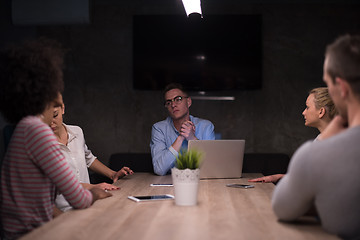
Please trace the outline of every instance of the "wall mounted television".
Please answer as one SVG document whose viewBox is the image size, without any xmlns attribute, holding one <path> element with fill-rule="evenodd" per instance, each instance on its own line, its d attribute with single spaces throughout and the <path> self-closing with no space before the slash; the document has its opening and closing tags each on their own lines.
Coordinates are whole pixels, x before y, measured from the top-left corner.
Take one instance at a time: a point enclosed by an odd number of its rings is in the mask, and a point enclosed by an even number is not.
<svg viewBox="0 0 360 240">
<path fill-rule="evenodd" d="M 260 89 L 262 84 L 262 15 L 205 15 L 201 18 L 189 18 L 184 15 L 134 15 L 133 20 L 133 85 L 136 90 L 163 90 L 168 83 L 175 82 L 181 83 L 187 91 L 214 91 Z"/>
</svg>

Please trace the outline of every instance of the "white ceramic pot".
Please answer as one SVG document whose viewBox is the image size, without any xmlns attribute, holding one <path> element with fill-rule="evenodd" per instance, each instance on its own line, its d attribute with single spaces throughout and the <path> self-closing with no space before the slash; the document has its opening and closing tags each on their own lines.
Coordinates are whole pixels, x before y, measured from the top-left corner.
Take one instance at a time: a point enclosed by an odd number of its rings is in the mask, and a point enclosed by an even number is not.
<svg viewBox="0 0 360 240">
<path fill-rule="evenodd" d="M 180 170 L 176 168 L 172 168 L 172 178 L 174 187 L 175 201 L 176 205 L 185 206 L 189 206 L 196 205 L 197 203 L 198 187 L 200 177 L 200 169 L 191 170 L 189 169 Z"/>
</svg>

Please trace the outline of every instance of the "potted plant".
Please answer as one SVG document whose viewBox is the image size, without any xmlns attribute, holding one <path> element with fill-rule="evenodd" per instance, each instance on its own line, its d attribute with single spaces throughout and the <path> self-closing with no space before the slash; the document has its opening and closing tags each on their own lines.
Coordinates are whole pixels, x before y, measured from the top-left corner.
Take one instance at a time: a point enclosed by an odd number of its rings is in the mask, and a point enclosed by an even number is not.
<svg viewBox="0 0 360 240">
<path fill-rule="evenodd" d="M 202 153 L 193 149 L 188 151 L 182 150 L 179 154 L 176 160 L 175 166 L 172 170 L 172 178 L 174 187 L 175 201 L 176 205 L 187 206 L 196 205 L 197 203 L 198 188 L 200 172 L 200 169 L 199 169 L 202 158 Z"/>
</svg>

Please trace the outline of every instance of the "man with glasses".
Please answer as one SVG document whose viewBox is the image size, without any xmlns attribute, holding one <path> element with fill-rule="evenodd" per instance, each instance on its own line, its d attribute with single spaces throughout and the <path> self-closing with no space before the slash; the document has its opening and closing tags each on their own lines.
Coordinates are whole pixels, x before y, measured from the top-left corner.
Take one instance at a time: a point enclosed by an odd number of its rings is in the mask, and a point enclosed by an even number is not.
<svg viewBox="0 0 360 240">
<path fill-rule="evenodd" d="M 191 116 L 189 112 L 189 109 L 192 103 L 191 99 L 183 89 L 183 87 L 179 84 L 170 84 L 165 88 L 164 95 L 165 103 L 164 103 L 169 115 L 165 120 L 155 123 L 152 128 L 151 141 L 150 143 L 154 172 L 159 175 L 164 175 L 170 172 L 171 168 L 173 168 L 179 152 L 182 148 L 187 149 L 188 140 L 215 140 L 214 126 L 210 121 Z"/>
</svg>

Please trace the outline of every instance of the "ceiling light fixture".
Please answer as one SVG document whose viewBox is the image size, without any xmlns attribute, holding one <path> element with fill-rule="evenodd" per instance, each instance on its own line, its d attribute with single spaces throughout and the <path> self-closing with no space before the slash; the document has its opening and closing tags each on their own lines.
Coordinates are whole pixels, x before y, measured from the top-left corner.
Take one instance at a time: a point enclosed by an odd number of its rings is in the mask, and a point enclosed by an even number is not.
<svg viewBox="0 0 360 240">
<path fill-rule="evenodd" d="M 185 11 L 187 15 L 188 16 L 193 13 L 197 13 L 201 15 L 199 16 L 202 16 L 201 5 L 201 0 L 182 0 L 183 6 L 184 4 Z"/>
</svg>

